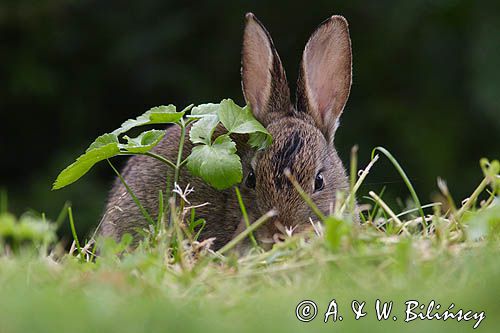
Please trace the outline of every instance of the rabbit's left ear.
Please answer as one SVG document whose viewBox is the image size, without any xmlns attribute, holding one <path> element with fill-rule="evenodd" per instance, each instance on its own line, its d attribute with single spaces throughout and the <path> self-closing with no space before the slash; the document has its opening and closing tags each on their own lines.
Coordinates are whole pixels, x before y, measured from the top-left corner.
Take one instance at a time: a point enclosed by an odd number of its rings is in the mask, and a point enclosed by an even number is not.
<svg viewBox="0 0 500 333">
<path fill-rule="evenodd" d="M 251 13 L 247 13 L 245 17 L 246 20 L 244 33 L 242 53 L 242 67 L 241 71 L 242 79 L 242 87 L 246 102 L 251 105 L 254 116 L 262 123 L 266 126 L 274 119 L 291 114 L 292 110 L 290 99 L 290 93 L 284 69 L 281 62 L 270 35 L 260 21 Z"/>
<path fill-rule="evenodd" d="M 297 87 L 297 112 L 308 112 L 314 120 L 316 125 L 324 134 L 328 142 L 332 142 L 338 124 L 338 120 L 348 99 L 351 85 L 352 69 L 352 60 L 351 43 L 346 19 L 341 16 L 333 16 L 321 24 L 311 36 L 304 50 Z"/>
</svg>

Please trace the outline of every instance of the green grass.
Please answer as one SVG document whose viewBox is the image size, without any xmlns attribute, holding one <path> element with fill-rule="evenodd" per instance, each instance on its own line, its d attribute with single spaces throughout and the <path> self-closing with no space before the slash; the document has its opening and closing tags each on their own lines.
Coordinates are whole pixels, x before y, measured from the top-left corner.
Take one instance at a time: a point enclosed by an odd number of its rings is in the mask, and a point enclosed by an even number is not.
<svg viewBox="0 0 500 333">
<path fill-rule="evenodd" d="M 353 224 L 351 218 L 340 213 L 344 205 L 338 204 L 339 210 L 324 218 L 324 226 L 311 235 L 293 236 L 266 252 L 255 249 L 249 254 L 239 258 L 229 250 L 223 254 L 210 251 L 206 245 L 192 240 L 183 223 L 176 217 L 174 226 L 152 234 L 134 250 L 127 249 L 128 239 L 119 244 L 105 239 L 96 261 L 83 254 L 92 250 L 93 244 L 81 242 L 70 254 L 65 253 L 55 239 L 56 223 L 50 223 L 42 216 L 25 215 L 17 218 L 7 213 L 5 195 L 1 197 L 0 226 L 0 333 L 21 332 L 152 332 L 184 332 L 333 331 L 471 332 L 476 321 L 438 320 L 416 320 L 405 323 L 405 301 L 415 300 L 427 305 L 432 299 L 441 305 L 440 313 L 454 303 L 453 313 L 460 309 L 486 313 L 477 331 L 497 332 L 500 324 L 500 245 L 499 162 L 482 161 L 483 180 L 463 205 L 454 202 L 443 180 L 438 183 L 444 200 L 428 205 L 412 205 L 399 212 L 387 206 L 380 193 L 358 199 L 359 205 L 372 204 L 363 214 L 364 224 Z M 318 316 L 309 323 L 300 322 L 295 315 L 296 307 L 301 300 L 313 300 L 318 306 Z M 395 302 L 389 320 L 378 321 L 375 314 L 376 299 Z M 336 300 L 342 321 L 323 323 L 324 315 L 332 298 Z M 353 300 L 365 303 L 366 316 L 356 321 L 350 307 Z M 366 174 L 357 181 L 353 176 L 351 188 L 358 189 Z M 73 230 L 77 231 L 78 223 L 70 214 Z M 346 206 L 352 198 L 346 197 Z"/>
</svg>

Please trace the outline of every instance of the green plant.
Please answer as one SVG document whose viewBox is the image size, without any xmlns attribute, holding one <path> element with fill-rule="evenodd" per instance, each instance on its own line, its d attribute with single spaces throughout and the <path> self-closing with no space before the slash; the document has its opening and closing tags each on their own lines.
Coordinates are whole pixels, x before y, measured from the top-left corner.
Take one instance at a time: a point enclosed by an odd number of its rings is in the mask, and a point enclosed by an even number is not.
<svg viewBox="0 0 500 333">
<path fill-rule="evenodd" d="M 204 104 L 194 107 L 190 105 L 178 113 L 173 105 L 154 107 L 135 119 L 126 120 L 118 129 L 98 137 L 76 161 L 61 172 L 54 183 L 53 189 L 60 189 L 76 181 L 84 175 L 98 162 L 106 160 L 118 177 L 150 226 L 150 232 L 143 230 L 139 231 L 154 244 L 164 243 L 171 249 L 175 262 L 182 262 L 182 243 L 184 238 L 193 241 L 197 239 L 205 224 L 204 219 L 195 219 L 195 208 L 191 207 L 189 212 L 185 208 L 186 196 L 191 191 L 187 188 L 183 191 L 178 185 L 181 167 L 186 166 L 192 175 L 200 177 L 216 189 L 225 189 L 242 181 L 242 168 L 240 158 L 237 154 L 236 145 L 231 135 L 248 134 L 248 144 L 255 149 L 263 149 L 271 143 L 271 136 L 267 131 L 253 116 L 249 106 L 241 108 L 228 98 L 217 104 Z M 168 182 L 166 192 L 159 191 L 159 205 L 157 221 L 153 219 L 113 164 L 110 159 L 120 155 L 145 155 L 163 162 L 174 171 L 172 183 Z M 147 125 L 173 124 L 181 128 L 176 160 L 172 161 L 154 152 L 153 148 L 159 143 L 166 134 L 166 130 L 155 129 L 144 131 L 134 138 L 129 137 L 125 133 L 136 127 Z M 80 259 L 91 258 L 95 252 L 89 251 L 91 243 L 82 248 L 77 237 L 71 209 L 68 209 L 74 242 L 73 247 Z M 186 159 L 182 159 L 186 134 L 189 129 L 189 140 L 195 145 Z M 243 235 L 249 234 L 255 246 L 257 246 L 251 232 L 268 218 L 264 218 L 247 230 Z M 226 132 L 214 138 L 214 131 L 219 126 L 225 127 Z M 243 215 L 246 216 L 246 211 L 240 196 L 239 201 Z M 169 221 L 168 226 L 163 222 L 167 217 Z M 234 245 L 228 244 L 227 250 Z M 191 217 L 186 219 L 188 212 Z"/>
<path fill-rule="evenodd" d="M 25 248 L 38 250 L 41 255 L 46 255 L 48 247 L 52 245 L 57 241 L 56 233 L 57 225 L 47 221 L 44 215 L 40 216 L 36 216 L 33 214 L 25 214 L 18 219 L 10 213 L 5 212 L 0 214 L 0 254 L 6 251 L 17 253 Z"/>
<path fill-rule="evenodd" d="M 99 136 L 79 158 L 59 174 L 53 185 L 54 190 L 62 188 L 76 181 L 88 172 L 96 163 L 121 155 L 145 155 L 159 160 L 175 170 L 173 184 L 178 182 L 180 169 L 185 165 L 193 175 L 198 176 L 217 189 L 223 189 L 228 188 L 240 182 L 242 177 L 242 169 L 240 159 L 236 152 L 236 145 L 230 136 L 232 134 L 249 134 L 249 145 L 257 149 L 263 149 L 271 143 L 271 136 L 263 126 L 253 116 L 248 105 L 242 108 L 237 105 L 230 99 L 226 99 L 217 104 L 204 104 L 194 107 L 190 105 L 178 113 L 173 105 L 154 107 L 135 119 L 126 120 L 116 131 Z M 147 125 L 164 125 L 173 124 L 180 127 L 181 133 L 176 161 L 171 161 L 151 151 L 161 140 L 165 134 L 165 130 L 150 130 L 140 133 L 137 137 L 131 138 L 124 134 L 135 127 Z M 182 161 L 185 134 L 190 126 L 189 137 L 195 146 L 188 157 Z M 215 129 L 220 123 L 228 132 L 213 139 L 212 137 Z M 191 110 L 190 116 L 185 114 Z"/>
</svg>

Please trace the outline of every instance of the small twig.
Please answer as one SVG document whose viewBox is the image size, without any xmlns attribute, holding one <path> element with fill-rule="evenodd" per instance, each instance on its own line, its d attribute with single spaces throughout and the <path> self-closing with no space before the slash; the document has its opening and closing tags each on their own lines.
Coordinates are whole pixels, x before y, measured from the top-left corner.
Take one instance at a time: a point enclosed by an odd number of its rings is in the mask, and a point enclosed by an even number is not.
<svg viewBox="0 0 500 333">
<path fill-rule="evenodd" d="M 256 221 L 249 226 L 251 227 L 249 227 L 239 234 L 228 243 L 215 253 L 221 255 L 231 249 L 251 233 L 272 217 L 277 215 L 277 212 L 275 210 L 271 210 L 265 214 Z"/>
<path fill-rule="evenodd" d="M 418 211 L 418 208 L 414 208 L 400 213 L 396 215 L 398 218 L 402 216 L 406 215 L 410 213 Z M 433 207 L 441 206 L 443 204 L 438 202 L 437 203 L 433 203 L 425 205 L 422 206 L 423 209 Z M 386 221 L 388 222 L 394 220 L 391 218 Z"/>
<path fill-rule="evenodd" d="M 437 180 L 437 185 L 439 189 L 447 201 L 450 208 L 453 213 L 456 213 L 457 209 L 454 201 L 449 191 L 446 181 L 440 177 L 438 177 Z"/>
<path fill-rule="evenodd" d="M 387 213 L 396 223 L 397 226 L 407 234 L 409 234 L 404 225 L 401 221 L 396 215 L 382 199 L 372 191 L 370 191 L 369 194 Z"/>
<path fill-rule="evenodd" d="M 289 180 L 295 188 L 299 194 L 306 203 L 318 217 L 321 221 L 322 221 L 326 220 L 324 215 L 312 200 L 302 188 L 295 178 L 293 176 L 288 168 L 284 171 L 285 176 L 289 179 Z"/>
<path fill-rule="evenodd" d="M 180 187 L 178 183 L 174 183 L 174 190 L 172 190 L 172 192 L 178 194 L 183 200 L 183 201 L 189 205 L 191 205 L 190 201 L 187 198 L 188 195 L 194 192 L 194 188 L 189 186 L 191 185 L 188 183 L 185 188 L 184 190 Z"/>
<path fill-rule="evenodd" d="M 488 177 L 485 177 L 479 185 L 463 205 L 458 211 L 456 215 L 457 219 L 461 217 L 468 209 L 470 209 L 473 204 L 477 199 L 477 198 L 483 191 L 486 188 L 490 181 L 489 181 Z"/>
<path fill-rule="evenodd" d="M 357 173 L 356 175 L 357 165 L 357 158 L 358 146 L 356 145 L 352 147 L 351 151 L 350 176 L 350 180 L 349 184 L 350 186 L 349 190 L 348 201 L 346 201 L 349 205 L 350 212 L 354 215 L 355 205 L 355 196 L 350 194 L 353 194 L 354 188 L 356 181 Z"/>
<path fill-rule="evenodd" d="M 352 199 L 355 195 L 359 188 L 362 184 L 364 180 L 367 176 L 369 174 L 370 170 L 377 160 L 378 160 L 379 156 L 377 153 L 372 159 L 365 169 L 363 170 L 356 183 L 353 187 L 351 191 L 338 212 L 342 215 L 347 207 L 347 205 Z"/>
</svg>

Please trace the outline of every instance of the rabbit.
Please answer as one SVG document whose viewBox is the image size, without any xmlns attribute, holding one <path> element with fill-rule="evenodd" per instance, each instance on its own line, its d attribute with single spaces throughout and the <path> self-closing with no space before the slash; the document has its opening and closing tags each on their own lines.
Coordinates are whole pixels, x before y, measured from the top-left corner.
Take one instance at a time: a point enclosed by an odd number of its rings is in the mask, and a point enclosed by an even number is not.
<svg viewBox="0 0 500 333">
<path fill-rule="evenodd" d="M 290 93 L 284 68 L 268 31 L 252 13 L 246 13 L 242 52 L 242 88 L 245 100 L 250 105 L 255 118 L 263 124 L 273 137 L 273 142 L 267 149 L 255 151 L 248 146 L 244 136 L 235 137 L 238 154 L 242 162 L 243 180 L 239 186 L 251 223 L 273 208 L 277 214 L 253 232 L 257 241 L 265 250 L 281 239 L 286 231 L 300 232 L 310 228 L 310 219 L 317 218 L 285 175 L 285 169 L 289 171 L 322 212 L 327 215 L 335 201 L 337 190 L 348 189 L 348 181 L 344 167 L 333 144 L 340 117 L 350 93 L 352 70 L 351 42 L 346 19 L 341 16 L 332 16 L 319 25 L 308 41 L 303 52 L 298 79 L 295 105 L 291 104 Z M 195 191 L 187 197 L 192 205 L 209 204 L 196 209 L 196 215 L 205 219 L 207 223 L 200 235 L 201 239 L 215 238 L 212 245 L 213 250 L 218 250 L 246 228 L 234 190 L 217 191 L 183 168 L 180 175 L 180 185 L 182 189 L 189 183 Z M 165 190 L 167 178 L 173 179 L 173 171 L 162 163 L 147 156 L 133 156 L 127 162 L 122 175 L 142 204 L 154 218 L 158 208 L 158 191 Z M 137 229 L 146 227 L 147 223 L 120 181 L 116 180 L 109 196 L 99 234 L 119 239 L 128 232 L 137 238 Z M 177 127 L 171 127 L 154 152 L 172 160 L 176 157 L 180 131 Z M 186 137 L 184 152 L 185 159 L 193 146 Z M 249 247 L 248 239 L 241 243 L 240 248 Z M 222 130 L 218 129 L 214 135 L 220 135 Z"/>
</svg>

